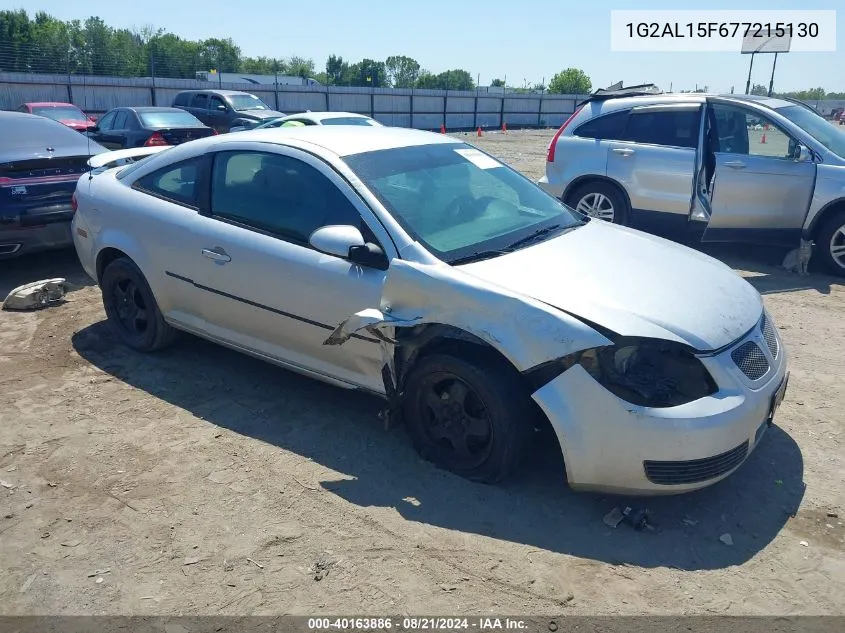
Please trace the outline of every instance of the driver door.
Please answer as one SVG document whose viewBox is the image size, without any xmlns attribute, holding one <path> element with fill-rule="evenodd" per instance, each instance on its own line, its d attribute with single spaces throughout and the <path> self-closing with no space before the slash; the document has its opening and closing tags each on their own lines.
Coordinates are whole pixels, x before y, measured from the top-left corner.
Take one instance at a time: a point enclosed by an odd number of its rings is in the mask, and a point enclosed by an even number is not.
<svg viewBox="0 0 845 633">
<path fill-rule="evenodd" d="M 710 137 L 705 144 L 714 162 L 710 219 L 702 241 L 742 241 L 768 243 L 792 246 L 800 235 L 812 198 L 816 175 L 815 162 L 796 160 L 798 142 L 766 116 L 757 111 L 735 105 L 715 102 L 708 107 Z"/>
<path fill-rule="evenodd" d="M 315 229 L 330 225 L 353 225 L 359 227 L 367 240 L 381 246 L 389 258 L 395 255 L 391 240 L 371 212 L 346 182 L 321 160 L 291 147 L 269 152 L 233 148 L 213 155 L 210 198 L 184 248 L 191 259 L 186 271 L 178 274 L 187 282 L 204 291 L 199 304 L 207 333 L 225 342 L 301 369 L 383 393 L 382 359 L 379 341 L 366 333 L 339 347 L 322 344 L 337 325 L 359 310 L 379 305 L 386 271 L 367 267 L 317 251 L 307 241 Z"/>
<path fill-rule="evenodd" d="M 229 107 L 220 96 L 211 95 L 209 99 L 209 107 L 208 116 L 210 123 L 208 124 L 219 132 L 228 132 L 229 126 Z"/>
</svg>

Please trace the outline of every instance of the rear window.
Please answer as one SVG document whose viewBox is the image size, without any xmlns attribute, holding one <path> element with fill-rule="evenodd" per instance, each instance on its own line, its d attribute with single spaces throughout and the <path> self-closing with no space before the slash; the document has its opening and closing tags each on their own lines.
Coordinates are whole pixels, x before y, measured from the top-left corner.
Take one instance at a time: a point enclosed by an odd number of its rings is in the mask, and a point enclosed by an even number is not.
<svg viewBox="0 0 845 633">
<path fill-rule="evenodd" d="M 87 154 L 87 137 L 72 129 L 60 123 L 43 117 L 18 115 L 8 119 L 4 117 L 0 120 L 0 146 L 3 150 L 18 149 L 31 149 L 43 152 L 46 147 L 78 148 L 81 154 Z"/>
<path fill-rule="evenodd" d="M 619 140 L 623 139 L 629 111 L 624 111 L 597 117 L 583 124 L 575 130 L 574 135 L 579 137 L 588 138 L 614 140 Z"/>
<path fill-rule="evenodd" d="M 184 112 L 140 112 L 138 113 L 142 123 L 145 128 L 156 129 L 179 127 L 201 127 L 202 123 L 195 117 L 189 113 Z"/>
<path fill-rule="evenodd" d="M 324 119 L 321 121 L 323 125 L 346 125 L 369 126 L 377 125 L 372 119 L 361 117 L 333 117 Z"/>
<path fill-rule="evenodd" d="M 82 111 L 78 108 L 70 106 L 36 106 L 32 108 L 32 113 L 38 115 L 47 117 L 57 121 L 86 121 L 87 119 Z"/>
</svg>

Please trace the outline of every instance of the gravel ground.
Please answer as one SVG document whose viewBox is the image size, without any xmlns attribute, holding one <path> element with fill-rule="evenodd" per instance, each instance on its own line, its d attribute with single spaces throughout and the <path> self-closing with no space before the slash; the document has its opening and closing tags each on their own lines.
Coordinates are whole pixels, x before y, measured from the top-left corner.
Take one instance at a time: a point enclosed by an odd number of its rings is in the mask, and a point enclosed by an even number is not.
<svg viewBox="0 0 845 633">
<path fill-rule="evenodd" d="M 64 304 L 34 313 L 0 313 L 0 614 L 504 614 L 845 614 L 845 461 L 844 457 L 845 293 L 842 283 L 817 271 L 805 279 L 778 270 L 782 251 L 718 248 L 706 251 L 733 265 L 763 293 L 792 357 L 792 375 L 786 400 L 764 442 L 736 474 L 707 490 L 674 498 L 626 500 L 569 491 L 558 456 L 543 450 L 519 478 L 500 488 L 472 484 L 419 461 L 401 427 L 386 432 L 376 415 L 381 403 L 371 397 L 336 389 L 191 337 L 165 353 L 142 357 L 120 346 L 106 326 L 99 291 L 82 273 L 71 251 L 1 264 L 0 295 L 26 281 L 60 275 L 77 284 Z M 535 179 L 541 175 L 550 130 L 465 136 Z M 656 531 L 606 528 L 601 518 L 619 501 L 651 510 Z M 732 546 L 719 539 L 730 533 Z"/>
</svg>

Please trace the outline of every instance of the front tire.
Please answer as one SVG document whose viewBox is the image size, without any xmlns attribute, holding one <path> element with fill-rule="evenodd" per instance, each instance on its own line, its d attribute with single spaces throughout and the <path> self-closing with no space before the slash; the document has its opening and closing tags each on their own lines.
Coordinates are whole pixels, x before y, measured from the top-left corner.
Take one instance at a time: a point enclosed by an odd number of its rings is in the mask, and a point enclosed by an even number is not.
<svg viewBox="0 0 845 633">
<path fill-rule="evenodd" d="M 627 220 L 627 204 L 624 197 L 617 187 L 605 182 L 595 181 L 578 186 L 567 198 L 567 204 L 577 211 L 591 217 L 604 220 L 616 224 L 625 225 Z"/>
<path fill-rule="evenodd" d="M 829 270 L 835 275 L 845 277 L 845 210 L 840 210 L 823 223 L 816 237 L 816 247 Z"/>
<path fill-rule="evenodd" d="M 413 444 L 422 457 L 440 467 L 470 480 L 486 483 L 497 483 L 512 474 L 524 459 L 533 437 L 535 409 L 516 372 L 499 359 L 493 358 L 488 363 L 479 359 L 472 362 L 444 353 L 437 353 L 422 358 L 413 366 L 406 380 L 403 412 L 407 429 Z"/>
<path fill-rule="evenodd" d="M 114 331 L 124 344 L 138 352 L 152 352 L 170 346 L 178 332 L 166 323 L 159 309 L 152 292 L 143 274 L 136 264 L 130 258 L 122 257 L 109 263 L 103 272 L 100 284 L 105 312 Z"/>
</svg>

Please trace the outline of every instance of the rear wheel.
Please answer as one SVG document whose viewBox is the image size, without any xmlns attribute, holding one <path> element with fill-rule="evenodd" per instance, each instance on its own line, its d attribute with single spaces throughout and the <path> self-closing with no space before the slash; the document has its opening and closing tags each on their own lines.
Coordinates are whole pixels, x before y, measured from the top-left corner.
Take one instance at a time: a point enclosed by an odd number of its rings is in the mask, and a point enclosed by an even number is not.
<svg viewBox="0 0 845 633">
<path fill-rule="evenodd" d="M 832 273 L 839 276 L 845 276 L 845 209 L 837 212 L 823 223 L 816 237 L 816 248 L 827 266 Z"/>
<path fill-rule="evenodd" d="M 533 438 L 535 410 L 531 407 L 531 400 L 512 369 L 497 359 L 468 361 L 445 353 L 439 353 L 421 358 L 411 370 L 406 380 L 403 412 L 408 432 L 415 447 L 423 458 L 442 468 L 474 481 L 493 483 L 506 479 L 521 463 Z"/>
<path fill-rule="evenodd" d="M 143 352 L 151 352 L 169 346 L 178 332 L 165 322 L 143 273 L 130 258 L 121 257 L 110 262 L 103 272 L 100 283 L 105 311 L 109 321 L 121 341 L 133 349 Z"/>
<path fill-rule="evenodd" d="M 570 194 L 567 199 L 567 203 L 577 211 L 591 217 L 618 224 L 625 224 L 627 219 L 627 206 L 624 197 L 616 187 L 608 183 L 596 181 L 583 184 Z"/>
</svg>

